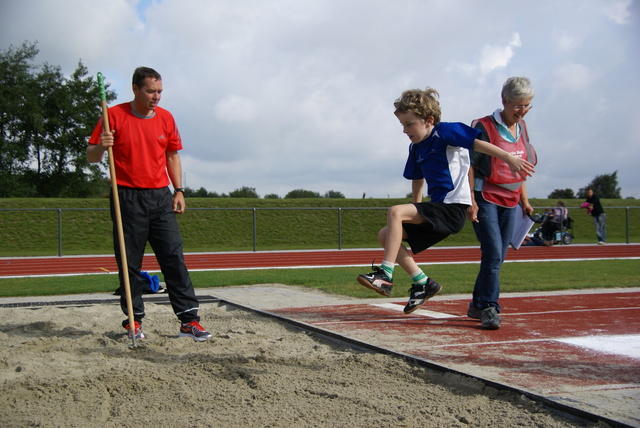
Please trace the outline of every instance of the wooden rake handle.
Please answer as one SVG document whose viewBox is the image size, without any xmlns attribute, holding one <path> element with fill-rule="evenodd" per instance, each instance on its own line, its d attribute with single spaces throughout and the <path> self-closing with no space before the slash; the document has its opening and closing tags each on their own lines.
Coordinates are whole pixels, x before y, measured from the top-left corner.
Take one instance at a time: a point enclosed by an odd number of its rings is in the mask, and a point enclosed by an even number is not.
<svg viewBox="0 0 640 428">
<path fill-rule="evenodd" d="M 112 152 L 112 147 L 108 147 L 107 151 L 112 189 L 112 193 L 118 237 L 121 259 L 121 265 L 125 291 L 129 324 L 129 330 L 133 345 L 136 346 L 136 338 L 134 317 L 127 258 L 122 221 L 121 211 L 117 184 L 115 167 Z M 104 82 L 104 76 L 99 72 L 97 75 L 101 101 L 103 125 L 104 132 L 110 132 L 110 129 Z"/>
</svg>

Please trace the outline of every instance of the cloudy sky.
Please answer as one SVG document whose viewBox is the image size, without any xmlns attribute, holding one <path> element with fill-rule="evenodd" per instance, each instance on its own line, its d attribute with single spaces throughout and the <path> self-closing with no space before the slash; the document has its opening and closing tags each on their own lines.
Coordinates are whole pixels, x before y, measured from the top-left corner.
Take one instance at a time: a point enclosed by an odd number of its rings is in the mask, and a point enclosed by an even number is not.
<svg viewBox="0 0 640 428">
<path fill-rule="evenodd" d="M 135 66 L 150 66 L 162 73 L 164 90 L 161 105 L 174 113 L 184 141 L 182 156 L 186 187 L 226 193 L 245 186 L 255 188 L 259 196 L 276 193 L 282 197 L 297 188 L 319 192 L 340 191 L 348 198 L 375 197 L 403 197 L 410 192 L 410 182 L 401 177 L 410 143 L 393 114 L 393 102 L 404 89 L 434 87 L 440 92 L 444 121 L 469 123 L 501 106 L 500 89 L 509 76 L 528 76 L 537 94 L 526 120 L 539 157 L 537 173 L 528 183 L 530 197 L 545 198 L 552 190 L 570 188 L 577 192 L 598 175 L 617 172 L 623 197 L 640 197 L 640 0 L 491 0 L 89 0 L 1 0 L 0 5 L 0 50 L 29 41 L 38 43 L 37 64 L 47 62 L 70 74 L 81 60 L 91 74 L 102 72 L 122 103 L 132 99 L 130 79 Z"/>
</svg>

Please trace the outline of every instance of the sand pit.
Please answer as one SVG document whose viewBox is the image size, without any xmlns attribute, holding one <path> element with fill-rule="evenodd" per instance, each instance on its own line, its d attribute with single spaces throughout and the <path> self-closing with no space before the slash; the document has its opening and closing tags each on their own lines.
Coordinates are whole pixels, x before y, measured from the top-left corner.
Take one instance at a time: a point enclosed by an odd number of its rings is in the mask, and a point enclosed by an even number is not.
<svg viewBox="0 0 640 428">
<path fill-rule="evenodd" d="M 219 303 L 206 303 L 201 306 L 202 324 L 214 335 L 211 340 L 199 344 L 188 338 L 177 339 L 178 322 L 167 304 L 148 304 L 144 328 L 147 338 L 134 348 L 120 325 L 123 316 L 116 304 L 59 307 L 53 306 L 0 308 L 0 419 L 3 427 L 88 427 L 180 426 L 195 427 L 371 427 L 466 427 L 470 426 L 519 427 L 559 427 L 584 426 L 558 416 L 524 397 L 479 386 L 468 388 L 453 385 L 446 375 L 415 366 L 399 358 L 355 350 L 329 342 L 265 316 Z"/>
</svg>

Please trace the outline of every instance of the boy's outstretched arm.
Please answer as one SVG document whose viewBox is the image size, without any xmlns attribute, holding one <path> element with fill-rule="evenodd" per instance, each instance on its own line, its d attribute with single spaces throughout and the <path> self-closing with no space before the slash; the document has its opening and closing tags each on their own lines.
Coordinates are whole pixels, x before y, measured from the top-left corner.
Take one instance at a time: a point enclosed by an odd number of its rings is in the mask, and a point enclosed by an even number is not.
<svg viewBox="0 0 640 428">
<path fill-rule="evenodd" d="M 521 158 L 516 157 L 494 145 L 478 139 L 475 139 L 473 149 L 476 151 L 495 157 L 504 161 L 508 164 L 514 176 L 520 175 L 523 180 L 530 176 L 535 172 L 533 164 Z"/>
</svg>

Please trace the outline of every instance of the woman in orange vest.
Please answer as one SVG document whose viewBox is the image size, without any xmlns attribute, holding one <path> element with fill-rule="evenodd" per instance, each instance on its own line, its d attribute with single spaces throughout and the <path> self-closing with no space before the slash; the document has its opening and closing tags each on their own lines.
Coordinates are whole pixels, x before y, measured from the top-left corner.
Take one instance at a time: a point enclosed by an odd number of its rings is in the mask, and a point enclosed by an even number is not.
<svg viewBox="0 0 640 428">
<path fill-rule="evenodd" d="M 525 214 L 534 212 L 528 200 L 525 181 L 526 176 L 513 175 L 506 162 L 472 150 L 469 176 L 472 193 L 472 205 L 468 211 L 468 218 L 473 221 L 474 230 L 481 245 L 482 258 L 479 272 L 474 286 L 473 297 L 468 309 L 467 315 L 472 318 L 481 320 L 483 329 L 497 330 L 501 324 L 500 307 L 498 302 L 500 287 L 499 275 L 513 231 L 517 204 L 521 204 Z M 505 83 L 501 91 L 503 108 L 496 110 L 493 114 L 474 121 L 472 126 L 482 131 L 479 139 L 490 142 L 517 157 L 523 158 L 535 165 L 537 161 L 535 151 L 529 143 L 529 138 L 524 116 L 530 111 L 534 92 L 528 79 L 524 77 L 511 77 Z"/>
</svg>

